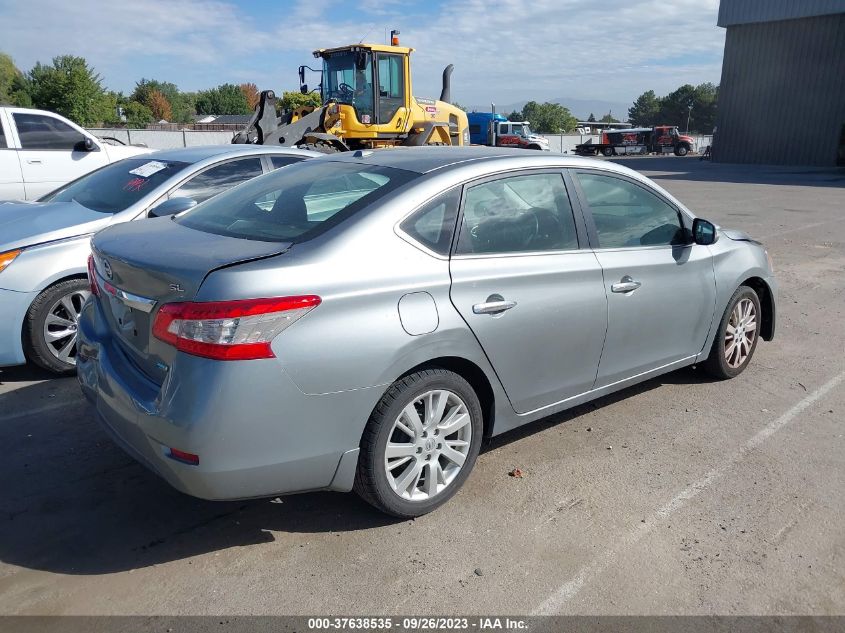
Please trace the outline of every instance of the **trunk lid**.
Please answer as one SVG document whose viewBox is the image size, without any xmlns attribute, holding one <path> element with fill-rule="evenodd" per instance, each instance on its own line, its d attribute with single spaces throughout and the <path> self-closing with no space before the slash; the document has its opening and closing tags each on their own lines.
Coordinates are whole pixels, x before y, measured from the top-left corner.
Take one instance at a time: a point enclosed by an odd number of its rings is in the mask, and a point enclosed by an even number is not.
<svg viewBox="0 0 845 633">
<path fill-rule="evenodd" d="M 158 385 L 162 383 L 176 353 L 172 346 L 152 336 L 152 327 L 158 308 L 164 303 L 192 301 L 207 275 L 216 269 L 280 254 L 289 249 L 290 243 L 252 241 L 203 232 L 180 225 L 168 217 L 118 224 L 99 233 L 91 240 L 95 266 L 102 290 L 100 300 L 110 328 L 118 345 L 129 362 Z"/>
</svg>

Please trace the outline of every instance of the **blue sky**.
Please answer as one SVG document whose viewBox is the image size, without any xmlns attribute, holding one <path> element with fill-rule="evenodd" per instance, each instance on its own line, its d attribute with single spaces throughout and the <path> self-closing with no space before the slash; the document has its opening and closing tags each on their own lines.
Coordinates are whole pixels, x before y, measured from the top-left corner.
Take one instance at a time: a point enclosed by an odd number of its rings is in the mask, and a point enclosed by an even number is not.
<svg viewBox="0 0 845 633">
<path fill-rule="evenodd" d="M 562 97 L 629 103 L 647 88 L 663 94 L 684 83 L 719 82 L 725 31 L 715 26 L 719 0 L 530 0 L 469 0 L 414 2 L 398 0 L 143 0 L 106 2 L 95 0 L 0 0 L 0 50 L 11 55 L 21 69 L 28 70 L 37 61 L 48 62 L 56 54 L 71 53 L 83 56 L 100 72 L 107 88 L 129 92 L 140 77 L 170 81 L 189 91 L 225 83 L 255 82 L 260 89 L 290 90 L 298 88 L 297 66 L 313 62 L 312 49 L 360 41 L 383 42 L 389 29 L 399 28 L 403 44 L 418 49 L 412 58 L 415 95 L 438 96 L 442 67 L 454 62 L 453 98 L 466 105 L 552 99 Z"/>
</svg>

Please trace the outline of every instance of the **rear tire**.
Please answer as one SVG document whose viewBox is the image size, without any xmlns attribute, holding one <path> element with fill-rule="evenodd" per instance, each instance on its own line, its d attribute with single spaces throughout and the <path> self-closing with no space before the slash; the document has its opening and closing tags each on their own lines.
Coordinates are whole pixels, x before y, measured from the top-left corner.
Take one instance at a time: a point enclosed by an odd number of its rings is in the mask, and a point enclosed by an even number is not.
<svg viewBox="0 0 845 633">
<path fill-rule="evenodd" d="M 709 355 L 703 366 L 708 373 L 719 379 L 727 379 L 736 377 L 746 369 L 754 353 L 759 339 L 762 314 L 758 294 L 749 286 L 740 286 L 731 298 L 721 320 Z"/>
<path fill-rule="evenodd" d="M 359 460 L 353 488 L 363 499 L 383 512 L 401 518 L 421 516 L 443 505 L 460 489 L 473 467 L 480 450 L 483 431 L 482 412 L 478 397 L 468 382 L 455 373 L 441 369 L 431 369 L 410 374 L 391 385 L 374 410 L 363 433 Z"/>
<path fill-rule="evenodd" d="M 602 154 L 606 157 L 610 157 L 614 154 L 614 152 L 613 148 L 607 147 L 608 148 L 604 148 L 601 150 Z"/>
<path fill-rule="evenodd" d="M 71 279 L 57 283 L 41 292 L 32 303 L 26 315 L 22 334 L 25 355 L 32 362 L 42 368 L 59 375 L 70 375 L 76 371 L 76 345 L 78 316 L 84 303 L 90 295 L 89 284 L 85 279 Z"/>
</svg>

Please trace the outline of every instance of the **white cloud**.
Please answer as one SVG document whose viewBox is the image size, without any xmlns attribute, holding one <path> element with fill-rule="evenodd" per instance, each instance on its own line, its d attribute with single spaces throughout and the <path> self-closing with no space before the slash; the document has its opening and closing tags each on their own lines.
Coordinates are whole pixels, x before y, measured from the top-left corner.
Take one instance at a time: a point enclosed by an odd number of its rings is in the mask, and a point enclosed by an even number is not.
<svg viewBox="0 0 845 633">
<path fill-rule="evenodd" d="M 107 85 L 127 89 L 143 76 L 154 76 L 194 88 L 230 81 L 253 81 L 263 87 L 294 87 L 296 66 L 311 61 L 310 50 L 357 41 L 367 33 L 366 41 L 383 41 L 385 30 L 400 28 L 403 43 L 416 49 L 413 59 L 415 93 L 437 96 L 443 67 L 454 62 L 453 96 L 465 104 L 565 97 L 629 101 L 647 88 L 663 94 L 684 83 L 718 82 L 725 32 L 715 26 L 719 0 L 606 0 L 600 3 L 575 0 L 463 0 L 444 4 L 435 15 L 407 14 L 406 4 L 390 0 L 360 0 L 354 7 L 336 0 L 300 0 L 280 4 L 265 15 L 252 16 L 228 0 L 145 0 L 105 3 L 94 0 L 32 0 L 28 2 L 0 0 L 0 49 L 10 53 L 23 69 L 62 53 L 81 54 L 103 74 Z"/>
</svg>

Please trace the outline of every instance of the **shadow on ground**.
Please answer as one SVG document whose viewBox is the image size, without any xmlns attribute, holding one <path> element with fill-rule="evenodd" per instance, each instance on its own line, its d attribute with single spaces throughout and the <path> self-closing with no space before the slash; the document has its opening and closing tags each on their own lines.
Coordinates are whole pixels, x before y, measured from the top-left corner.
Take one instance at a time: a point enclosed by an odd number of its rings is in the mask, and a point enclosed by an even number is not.
<svg viewBox="0 0 845 633">
<path fill-rule="evenodd" d="M 224 549 L 273 541 L 275 532 L 307 534 L 364 530 L 400 523 L 372 509 L 354 494 L 314 493 L 240 502 L 208 502 L 181 494 L 123 453 L 100 429 L 81 396 L 75 393 L 64 397 L 65 407 L 45 414 L 0 416 L 0 444 L 4 449 L 4 459 L 0 461 L 0 561 L 20 567 L 74 575 L 113 573 L 186 558 Z M 655 379 L 508 433 L 486 443 L 485 453 L 556 425 L 572 421 L 586 412 L 668 383 L 692 384 L 709 380 L 699 372 L 689 368 Z M 48 382 L 22 387 L 15 392 L 20 397 L 39 394 Z"/>
<path fill-rule="evenodd" d="M 0 367 L 0 384 L 7 384 L 23 382 L 42 381 L 57 378 L 57 376 L 32 364 L 9 367 Z"/>
<path fill-rule="evenodd" d="M 708 160 L 702 161 L 696 156 L 692 155 L 685 157 L 623 157 L 608 159 L 612 162 L 646 173 L 655 180 L 682 180 L 686 181 L 801 186 L 830 187 L 845 187 L 845 168 L 815 168 L 715 163 Z M 660 172 L 655 175 L 650 172 Z"/>
</svg>

